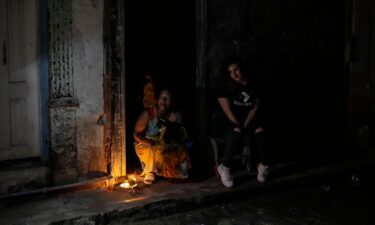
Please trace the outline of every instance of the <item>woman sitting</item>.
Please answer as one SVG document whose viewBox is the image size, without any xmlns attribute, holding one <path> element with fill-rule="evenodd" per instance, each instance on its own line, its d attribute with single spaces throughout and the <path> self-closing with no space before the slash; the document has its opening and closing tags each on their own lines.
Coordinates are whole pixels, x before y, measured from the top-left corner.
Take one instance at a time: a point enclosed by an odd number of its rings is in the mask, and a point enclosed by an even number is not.
<svg viewBox="0 0 375 225">
<path fill-rule="evenodd" d="M 135 147 L 136 153 L 141 163 L 143 169 L 142 176 L 144 176 L 144 184 L 152 184 L 155 180 L 155 175 L 161 176 L 167 178 L 188 178 L 188 169 L 190 169 L 190 163 L 188 151 L 185 144 L 187 137 L 185 128 L 182 125 L 182 117 L 180 112 L 174 110 L 172 94 L 170 90 L 166 88 L 160 90 L 157 103 L 154 107 L 149 108 L 142 112 L 137 121 L 134 129 Z"/>
</svg>

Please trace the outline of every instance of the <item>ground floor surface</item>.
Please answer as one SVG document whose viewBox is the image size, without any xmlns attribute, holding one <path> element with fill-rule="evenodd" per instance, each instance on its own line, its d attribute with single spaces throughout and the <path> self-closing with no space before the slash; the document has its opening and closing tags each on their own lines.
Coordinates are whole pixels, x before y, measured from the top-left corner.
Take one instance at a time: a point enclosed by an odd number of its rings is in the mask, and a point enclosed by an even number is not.
<svg viewBox="0 0 375 225">
<path fill-rule="evenodd" d="M 134 190 L 123 189 L 116 185 L 113 189 L 97 189 L 60 193 L 49 193 L 13 198 L 0 198 L 0 225 L 41 225 L 45 224 L 62 225 L 83 224 L 87 225 L 148 224 L 221 224 L 369 224 L 375 224 L 373 213 L 375 208 L 373 204 L 373 189 L 371 169 L 375 164 L 370 160 L 360 160 L 344 162 L 311 168 L 298 164 L 286 164 L 276 165 L 271 169 L 269 180 L 265 183 L 256 182 L 256 174 L 250 173 L 245 170 L 238 170 L 233 174 L 235 182 L 235 188 L 225 188 L 215 176 L 183 182 L 176 182 L 168 180 L 161 180 L 150 186 L 144 185 L 140 177 L 137 177 L 138 185 Z"/>
<path fill-rule="evenodd" d="M 370 197 L 373 191 L 369 185 L 363 182 L 359 182 L 357 175 L 346 174 L 348 175 L 330 181 L 320 182 L 316 182 L 311 186 L 307 186 L 295 188 L 291 187 L 287 189 L 284 188 L 275 193 L 258 196 L 241 200 L 235 200 L 189 211 L 161 217 L 154 219 L 150 218 L 142 221 L 130 222 L 125 218 L 121 218 L 111 222 L 110 225 L 130 224 L 135 225 L 234 225 L 304 225 L 308 224 L 325 225 L 343 224 L 352 225 L 371 225 L 375 223 L 375 205 Z"/>
</svg>

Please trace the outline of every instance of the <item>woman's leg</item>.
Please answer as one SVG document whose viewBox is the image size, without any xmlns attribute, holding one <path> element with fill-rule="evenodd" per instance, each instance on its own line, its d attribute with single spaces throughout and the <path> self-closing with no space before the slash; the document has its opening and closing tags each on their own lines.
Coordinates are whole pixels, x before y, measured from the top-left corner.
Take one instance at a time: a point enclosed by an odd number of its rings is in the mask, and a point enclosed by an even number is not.
<svg viewBox="0 0 375 225">
<path fill-rule="evenodd" d="M 263 127 L 259 127 L 255 129 L 254 134 L 254 147 L 257 154 L 261 163 L 264 165 L 268 165 L 270 164 L 267 152 L 267 150 L 265 147 L 265 138 L 264 131 Z"/>
<path fill-rule="evenodd" d="M 150 147 L 150 146 L 140 143 L 136 143 L 138 144 L 135 144 L 135 150 L 138 157 L 142 165 L 143 170 L 143 174 L 151 173 L 155 173 L 156 172 L 155 163 L 155 156 L 154 152 Z"/>
<path fill-rule="evenodd" d="M 225 140 L 225 146 L 223 154 L 223 165 L 228 168 L 230 168 L 232 159 L 235 151 L 239 144 L 241 135 L 239 132 L 235 132 L 234 129 L 233 125 L 226 117 L 224 113 L 218 113 L 216 114 L 215 114 L 211 122 L 211 135 L 212 135 L 217 138 L 220 138 Z"/>
<path fill-rule="evenodd" d="M 230 168 L 232 163 L 232 159 L 235 151 L 238 147 L 240 143 L 241 139 L 241 133 L 233 130 L 229 130 L 227 133 L 226 143 L 225 146 L 223 160 L 223 165 L 228 168 Z"/>
<path fill-rule="evenodd" d="M 254 136 L 254 144 L 255 150 L 256 150 L 260 160 L 259 164 L 257 166 L 257 172 L 258 172 L 257 176 L 257 180 L 260 182 L 265 182 L 267 178 L 268 175 L 269 165 L 270 164 L 267 152 L 267 148 L 265 148 L 265 144 L 264 129 L 261 127 L 257 127 L 259 128 L 255 129 Z"/>
</svg>

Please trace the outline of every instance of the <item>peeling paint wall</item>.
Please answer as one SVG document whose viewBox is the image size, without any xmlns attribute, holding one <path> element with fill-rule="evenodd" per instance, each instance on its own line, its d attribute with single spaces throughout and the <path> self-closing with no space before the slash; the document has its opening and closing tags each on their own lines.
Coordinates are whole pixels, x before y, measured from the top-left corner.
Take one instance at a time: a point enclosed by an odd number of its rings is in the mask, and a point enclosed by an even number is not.
<svg viewBox="0 0 375 225">
<path fill-rule="evenodd" d="M 53 171 L 53 178 L 54 184 L 70 183 L 90 178 L 106 175 L 105 159 L 103 141 L 103 124 L 99 122 L 104 110 L 103 89 L 103 14 L 104 10 L 103 1 L 77 0 L 69 0 L 65 1 L 51 0 L 48 4 L 49 54 L 49 66 L 50 96 L 49 105 L 51 137 L 51 163 Z"/>
<path fill-rule="evenodd" d="M 124 1 L 120 0 L 105 0 L 105 43 L 106 47 L 105 88 L 106 107 L 105 110 L 105 118 L 107 118 L 105 134 L 106 141 L 107 165 L 108 173 L 115 177 L 124 176 L 126 173 L 126 164 L 125 123 L 125 119 L 124 82 L 124 61 L 125 63 L 124 54 Z"/>
<path fill-rule="evenodd" d="M 103 125 L 98 122 L 103 113 L 104 108 L 103 91 L 103 65 L 104 61 L 103 56 L 103 15 L 104 9 L 103 1 L 85 0 L 73 0 L 73 33 L 74 77 L 74 81 L 75 97 L 80 105 L 76 112 L 77 142 L 78 156 L 77 154 L 78 167 L 80 178 L 92 177 L 96 177 L 104 174 L 106 170 L 104 157 L 103 134 Z"/>
</svg>

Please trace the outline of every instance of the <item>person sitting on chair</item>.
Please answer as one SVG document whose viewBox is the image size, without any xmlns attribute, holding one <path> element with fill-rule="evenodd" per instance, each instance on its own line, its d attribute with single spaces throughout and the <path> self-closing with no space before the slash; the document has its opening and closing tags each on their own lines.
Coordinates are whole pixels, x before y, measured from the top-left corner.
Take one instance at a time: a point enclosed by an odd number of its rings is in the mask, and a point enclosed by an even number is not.
<svg viewBox="0 0 375 225">
<path fill-rule="evenodd" d="M 257 167 L 257 180 L 260 182 L 265 182 L 268 173 L 269 163 L 264 146 L 264 128 L 259 113 L 260 101 L 260 97 L 254 84 L 244 72 L 243 74 L 241 61 L 237 57 L 229 59 L 226 65 L 226 72 L 229 77 L 229 82 L 217 89 L 217 99 L 221 108 L 225 115 L 225 120 L 222 122 L 220 130 L 225 132 L 226 142 L 224 151 L 223 162 L 217 166 L 216 171 L 225 187 L 232 187 L 234 184 L 230 172 L 233 154 L 235 150 L 239 145 L 244 135 L 251 135 L 250 141 L 251 139 L 254 143 L 254 149 L 257 154 L 260 161 Z"/>
</svg>

